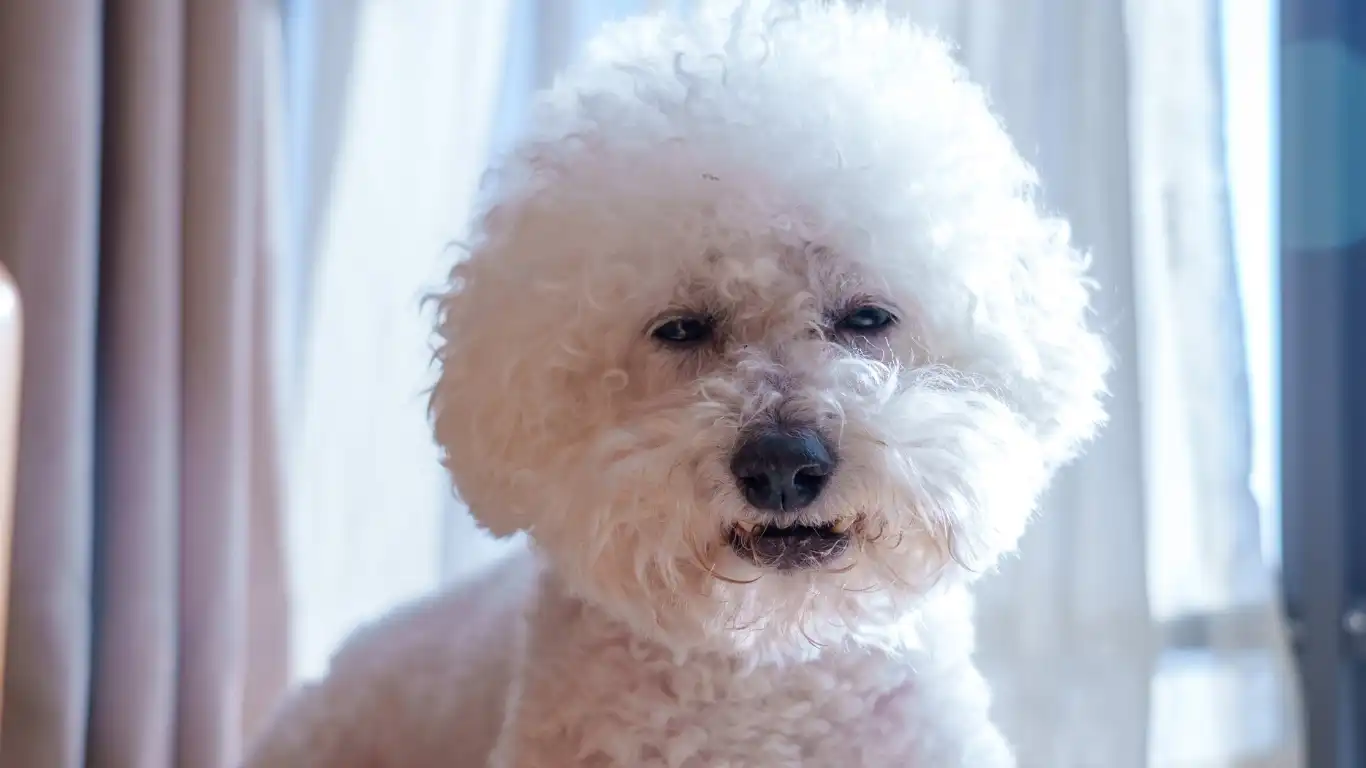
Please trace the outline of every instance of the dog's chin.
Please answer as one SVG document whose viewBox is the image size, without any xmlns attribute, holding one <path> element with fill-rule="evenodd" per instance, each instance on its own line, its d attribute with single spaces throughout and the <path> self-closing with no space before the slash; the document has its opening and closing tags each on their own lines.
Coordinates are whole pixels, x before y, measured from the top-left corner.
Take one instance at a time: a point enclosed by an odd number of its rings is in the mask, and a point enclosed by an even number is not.
<svg viewBox="0 0 1366 768">
<path fill-rule="evenodd" d="M 848 550 L 855 520 L 850 517 L 827 522 L 807 523 L 795 522 L 740 522 L 731 526 L 725 534 L 730 548 L 743 560 L 758 567 L 783 571 L 797 571 L 836 567 Z"/>
</svg>

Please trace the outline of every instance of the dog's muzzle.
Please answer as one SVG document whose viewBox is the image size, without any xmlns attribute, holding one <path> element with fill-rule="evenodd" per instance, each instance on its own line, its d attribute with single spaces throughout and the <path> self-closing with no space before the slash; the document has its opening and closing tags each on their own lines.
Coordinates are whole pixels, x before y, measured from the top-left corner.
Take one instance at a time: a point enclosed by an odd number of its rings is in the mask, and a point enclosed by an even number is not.
<svg viewBox="0 0 1366 768">
<path fill-rule="evenodd" d="M 837 467 L 837 459 L 819 431 L 807 428 L 786 429 L 776 426 L 767 426 L 743 433 L 731 462 L 731 470 L 742 496 L 757 513 L 754 520 L 738 523 L 729 531 L 729 542 L 736 553 L 756 564 L 784 570 L 818 567 L 836 558 L 846 550 L 852 518 L 843 518 L 827 523 L 813 525 L 800 522 L 797 513 L 813 504 L 821 494 Z"/>
</svg>

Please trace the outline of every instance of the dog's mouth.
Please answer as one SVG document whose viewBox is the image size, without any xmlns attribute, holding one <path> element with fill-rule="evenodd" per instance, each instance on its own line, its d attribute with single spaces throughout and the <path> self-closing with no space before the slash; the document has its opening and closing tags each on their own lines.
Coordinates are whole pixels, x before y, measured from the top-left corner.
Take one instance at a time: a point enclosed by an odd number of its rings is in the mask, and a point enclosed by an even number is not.
<svg viewBox="0 0 1366 768">
<path fill-rule="evenodd" d="M 856 520 L 852 517 L 846 517 L 827 523 L 814 525 L 744 522 L 737 523 L 729 529 L 728 538 L 730 545 L 737 555 L 757 565 L 782 570 L 793 570 L 817 568 L 826 565 L 840 556 L 847 550 L 852 529 Z"/>
</svg>

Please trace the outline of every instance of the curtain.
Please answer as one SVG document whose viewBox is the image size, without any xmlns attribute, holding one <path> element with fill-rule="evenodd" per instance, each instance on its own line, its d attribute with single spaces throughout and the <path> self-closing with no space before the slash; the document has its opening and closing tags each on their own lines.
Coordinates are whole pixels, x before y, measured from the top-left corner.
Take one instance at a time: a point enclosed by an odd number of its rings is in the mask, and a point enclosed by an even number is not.
<svg viewBox="0 0 1366 768">
<path fill-rule="evenodd" d="M 311 61 L 331 63 L 303 86 L 318 97 L 313 120 L 295 124 L 295 147 L 335 142 L 336 156 L 300 175 L 310 187 L 309 204 L 296 213 L 300 242 L 315 244 L 307 291 L 311 294 L 303 344 L 299 436 L 290 459 L 288 530 L 294 672 L 305 678 L 322 672 L 335 646 L 358 624 L 443 582 L 456 561 L 474 563 L 487 552 L 471 546 L 449 553 L 454 502 L 427 420 L 425 391 L 432 381 L 432 314 L 423 311 L 422 298 L 443 280 L 484 166 L 498 84 L 502 75 L 508 8 L 503 0 L 463 3 L 440 0 L 360 0 L 336 13 L 355 12 L 345 24 L 318 5 L 309 17 L 294 19 L 293 40 L 312 35 Z M 340 116 L 340 129 L 331 140 L 332 123 L 319 117 L 330 110 Z M 341 82 L 331 68 L 341 66 L 349 73 Z"/>
<path fill-rule="evenodd" d="M 0 753 L 3 768 L 182 765 L 192 768 L 234 767 L 254 717 L 284 682 L 285 623 L 276 484 L 275 238 L 267 220 L 265 100 L 261 68 L 266 20 L 257 0 L 63 0 L 11 0 L 0 4 L 0 256 L 15 278 L 26 310 L 13 569 Z"/>
<path fill-rule="evenodd" d="M 964 64 L 986 87 L 1017 143 L 1040 171 L 1046 204 L 1070 218 L 1077 241 L 1093 253 L 1098 315 L 1119 362 L 1111 381 L 1110 424 L 1084 457 L 1060 477 L 1016 557 L 979 589 L 980 658 L 997 694 L 997 716 L 1020 749 L 1023 766 L 1300 766 L 1298 705 L 1273 564 L 1262 552 L 1262 513 L 1252 491 L 1252 432 L 1245 344 L 1227 199 L 1217 0 L 1022 0 L 964 3 L 947 0 L 892 0 L 894 8 L 957 41 Z"/>
</svg>

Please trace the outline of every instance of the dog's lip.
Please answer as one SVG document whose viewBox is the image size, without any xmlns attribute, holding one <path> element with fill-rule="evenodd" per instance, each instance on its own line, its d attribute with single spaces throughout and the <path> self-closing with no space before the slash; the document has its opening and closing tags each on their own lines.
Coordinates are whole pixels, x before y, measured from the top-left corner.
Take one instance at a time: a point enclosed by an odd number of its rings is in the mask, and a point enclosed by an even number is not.
<svg viewBox="0 0 1366 768">
<path fill-rule="evenodd" d="M 847 534 L 859 520 L 858 515 L 848 514 L 832 520 L 813 523 L 805 523 L 798 521 L 775 521 L 767 522 L 751 520 L 742 520 L 735 522 L 733 528 L 742 536 L 775 536 L 799 534 L 805 531 L 826 532 L 841 535 Z"/>
<path fill-rule="evenodd" d="M 736 554 L 756 565 L 783 570 L 793 570 L 820 567 L 839 557 L 847 550 L 849 538 L 857 519 L 853 515 L 822 523 L 807 524 L 794 522 L 790 524 L 760 523 L 753 521 L 739 521 L 729 528 L 727 539 Z"/>
</svg>

